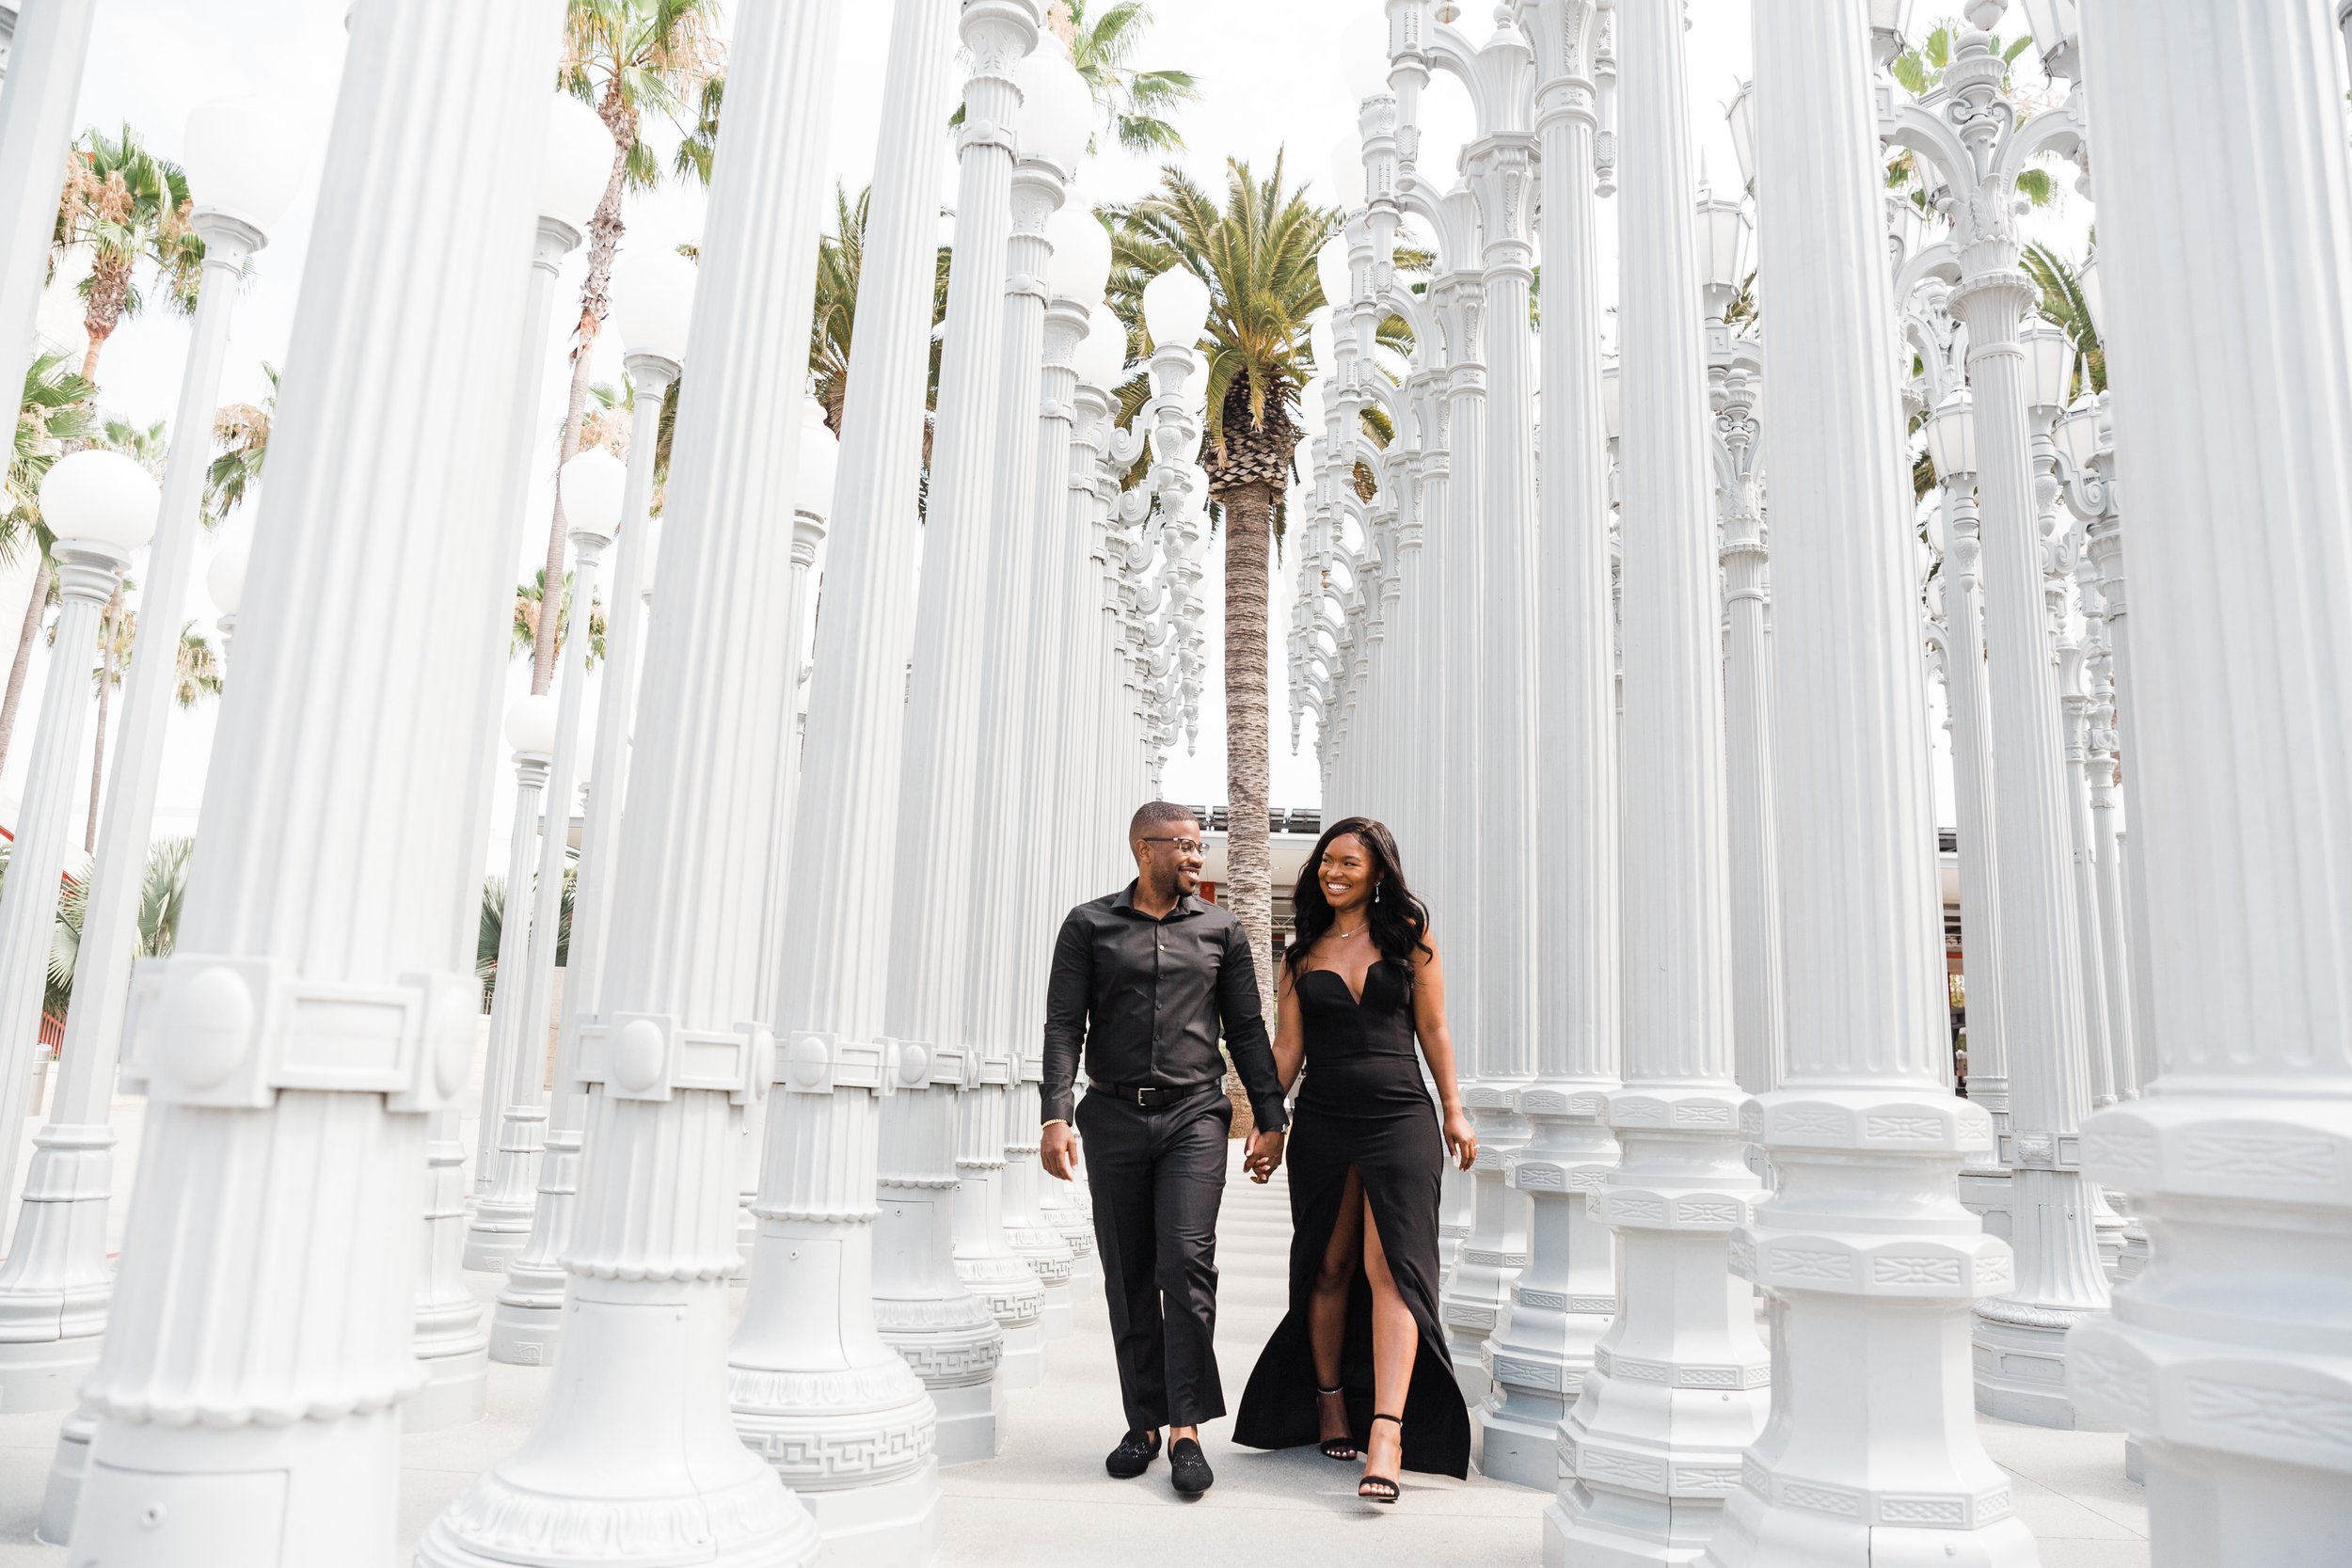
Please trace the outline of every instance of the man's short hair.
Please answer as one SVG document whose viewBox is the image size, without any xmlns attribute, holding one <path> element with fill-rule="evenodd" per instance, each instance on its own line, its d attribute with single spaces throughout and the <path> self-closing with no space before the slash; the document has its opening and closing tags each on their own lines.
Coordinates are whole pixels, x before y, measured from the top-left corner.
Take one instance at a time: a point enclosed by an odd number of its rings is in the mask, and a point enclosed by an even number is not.
<svg viewBox="0 0 2352 1568">
<path fill-rule="evenodd" d="M 1152 800 L 1139 807 L 1131 818 L 1129 837 L 1131 843 L 1152 836 L 1153 830 L 1180 822 L 1198 823 L 1198 818 L 1190 807 L 1164 800 Z"/>
</svg>

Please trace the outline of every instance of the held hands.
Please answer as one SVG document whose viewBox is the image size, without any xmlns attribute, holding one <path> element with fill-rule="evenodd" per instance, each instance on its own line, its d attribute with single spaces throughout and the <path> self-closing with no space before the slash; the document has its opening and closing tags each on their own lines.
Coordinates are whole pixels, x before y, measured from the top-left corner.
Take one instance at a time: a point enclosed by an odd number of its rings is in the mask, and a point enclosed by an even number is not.
<svg viewBox="0 0 2352 1568">
<path fill-rule="evenodd" d="M 1250 1133 L 1245 1154 L 1245 1165 L 1254 1182 L 1265 1184 L 1281 1163 L 1285 1136 L 1284 1132 L 1261 1130 Z"/>
<path fill-rule="evenodd" d="M 1076 1142 L 1073 1131 L 1068 1123 L 1057 1121 L 1043 1126 L 1041 1131 L 1041 1163 L 1048 1175 L 1066 1181 L 1075 1180 Z"/>
<path fill-rule="evenodd" d="M 1476 1135 L 1466 1114 L 1458 1106 L 1446 1109 L 1444 1114 L 1443 1135 L 1446 1145 L 1457 1161 L 1459 1169 L 1469 1171 L 1475 1163 L 1478 1148 Z"/>
</svg>

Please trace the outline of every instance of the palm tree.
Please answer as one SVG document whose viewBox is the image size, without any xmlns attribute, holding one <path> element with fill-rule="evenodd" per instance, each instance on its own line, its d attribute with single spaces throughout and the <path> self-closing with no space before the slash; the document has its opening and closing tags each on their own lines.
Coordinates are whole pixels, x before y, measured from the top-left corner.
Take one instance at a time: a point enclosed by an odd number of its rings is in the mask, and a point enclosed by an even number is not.
<svg viewBox="0 0 2352 1568">
<path fill-rule="evenodd" d="M 141 263 L 151 262 L 160 274 L 166 305 L 182 314 L 193 313 L 205 247 L 189 222 L 192 210 L 185 176 L 176 166 L 151 154 L 127 124 L 115 139 L 94 129 L 86 133 L 72 151 L 53 236 L 53 255 L 81 243 L 92 246 L 92 271 L 81 285 L 88 346 L 80 374 L 92 383 L 102 349 L 124 318 L 137 315 L 147 303 L 136 283 Z"/>
<path fill-rule="evenodd" d="M 723 48 L 717 36 L 719 0 L 568 0 L 560 86 L 594 108 L 613 137 L 616 150 L 607 186 L 590 224 L 587 269 L 572 354 L 573 369 L 558 465 L 577 454 L 587 397 L 594 347 L 609 308 L 609 284 L 624 227 L 621 207 L 625 191 L 652 189 L 662 180 L 662 164 L 642 134 L 646 115 L 669 117 L 686 135 L 671 166 L 675 176 L 707 178 L 723 89 L 714 87 L 723 69 Z M 532 691 L 545 692 L 552 682 L 556 649 L 550 626 L 534 641 Z M 547 575 L 561 573 L 567 537 L 559 483 L 545 559 Z"/>
<path fill-rule="evenodd" d="M 36 580 L 30 592 L 4 695 L 0 695 L 0 763 L 4 763 L 52 583 L 48 557 L 49 535 L 38 508 L 40 480 L 69 443 L 87 439 L 94 428 L 91 384 L 66 368 L 63 355 L 40 355 L 26 370 L 0 511 L 0 562 L 11 563 L 28 545 L 37 551 Z"/>
<path fill-rule="evenodd" d="M 868 186 L 852 201 L 837 184 L 834 230 L 820 236 L 818 268 L 811 331 L 810 368 L 811 392 L 826 410 L 826 423 L 837 437 L 841 429 L 871 192 Z M 938 392 L 943 341 L 938 330 L 946 316 L 952 248 L 943 245 L 937 249 L 922 460 L 927 481 Z"/>
<path fill-rule="evenodd" d="M 1271 873 L 1268 842 L 1267 620 L 1271 534 L 1302 433 L 1295 419 L 1296 394 L 1312 374 L 1307 319 L 1325 304 L 1315 266 L 1317 251 L 1342 221 L 1339 213 L 1309 204 L 1300 188 L 1284 189 L 1283 161 L 1279 153 L 1271 177 L 1261 182 L 1245 163 L 1230 162 L 1223 207 L 1179 170 L 1164 169 L 1160 192 L 1114 214 L 1114 306 L 1134 322 L 1143 280 L 1181 264 L 1210 287 L 1204 436 L 1200 460 L 1226 531 L 1225 634 L 1230 901 L 1258 956 L 1262 1002 L 1271 1009 Z"/>
<path fill-rule="evenodd" d="M 167 957 L 174 948 L 177 924 L 183 911 L 194 839 L 183 836 L 156 840 L 150 848 L 143 878 L 137 917 L 136 955 L 143 958 Z M 87 911 L 87 883 L 68 878 L 62 887 L 49 960 L 43 1012 L 62 1022 L 69 1013 Z"/>
<path fill-rule="evenodd" d="M 505 879 L 492 874 L 485 877 L 477 927 L 476 974 L 482 988 L 482 1009 L 486 1012 L 491 1006 L 498 976 L 498 959 L 505 904 Z M 563 968 L 568 963 L 568 943 L 576 895 L 578 872 L 577 850 L 568 850 L 560 899 L 555 967 Z"/>
<path fill-rule="evenodd" d="M 2076 353 L 2073 392 L 2105 392 L 2107 383 L 2104 349 L 2077 268 L 2037 241 L 2026 245 L 2020 261 L 2041 293 L 2040 314 L 2065 330 L 2074 345 Z"/>
<path fill-rule="evenodd" d="M 1048 24 L 1063 42 L 1073 64 L 1092 93 L 1120 148 L 1139 153 L 1182 151 L 1186 144 L 1167 116 L 1182 104 L 1200 100 L 1198 79 L 1181 70 L 1139 71 L 1127 64 L 1153 21 L 1148 0 L 1110 0 L 1090 13 L 1091 0 L 1056 0 L 1048 11 Z"/>
<path fill-rule="evenodd" d="M 221 406 L 215 418 L 213 435 L 218 451 L 207 470 L 201 515 L 207 528 L 215 530 L 230 512 L 245 502 L 261 475 L 272 432 L 280 382 L 278 368 L 265 362 L 262 367 L 271 388 L 262 404 L 231 404 Z"/>
<path fill-rule="evenodd" d="M 531 582 L 516 585 L 511 635 L 512 656 L 518 658 L 535 647 L 542 618 L 545 578 L 544 569 L 535 573 Z M 592 601 L 590 629 L 590 665 L 601 660 L 605 653 L 607 623 L 604 604 L 599 594 Z M 571 575 L 566 573 L 558 616 L 557 633 L 559 641 L 567 634 L 571 602 Z"/>
</svg>

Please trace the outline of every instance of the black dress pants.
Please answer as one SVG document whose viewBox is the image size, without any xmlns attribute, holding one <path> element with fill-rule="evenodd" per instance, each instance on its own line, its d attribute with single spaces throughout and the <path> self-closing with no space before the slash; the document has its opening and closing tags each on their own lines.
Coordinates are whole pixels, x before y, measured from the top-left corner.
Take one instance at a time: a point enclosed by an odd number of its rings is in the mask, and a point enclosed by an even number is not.
<svg viewBox="0 0 2352 1568">
<path fill-rule="evenodd" d="M 1165 1107 L 1146 1109 L 1102 1093 L 1083 1096 L 1074 1113 L 1091 1193 L 1093 1217 L 1128 1428 L 1136 1431 L 1196 1424 L 1226 1414 L 1213 1343 L 1217 1276 L 1215 1262 L 1216 1229 L 1225 1180 L 1232 1106 L 1221 1087 L 1214 1085 Z"/>
</svg>

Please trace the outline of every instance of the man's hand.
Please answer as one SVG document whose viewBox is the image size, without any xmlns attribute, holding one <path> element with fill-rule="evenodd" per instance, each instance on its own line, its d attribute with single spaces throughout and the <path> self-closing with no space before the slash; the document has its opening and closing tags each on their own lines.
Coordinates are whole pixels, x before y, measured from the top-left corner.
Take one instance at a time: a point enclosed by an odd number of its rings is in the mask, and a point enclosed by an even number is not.
<svg viewBox="0 0 2352 1568">
<path fill-rule="evenodd" d="M 1285 1135 L 1281 1131 L 1259 1130 L 1250 1134 L 1246 1148 L 1245 1164 L 1253 1180 L 1261 1184 L 1265 1184 L 1281 1163 Z"/>
<path fill-rule="evenodd" d="M 1075 1177 L 1076 1142 L 1073 1129 L 1067 1122 L 1055 1121 L 1042 1126 L 1041 1133 L 1041 1162 L 1047 1175 L 1062 1180 L 1073 1180 Z"/>
</svg>

